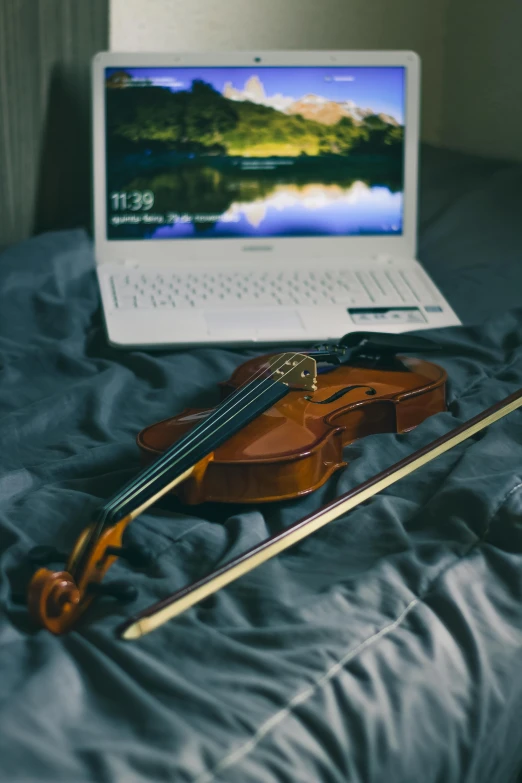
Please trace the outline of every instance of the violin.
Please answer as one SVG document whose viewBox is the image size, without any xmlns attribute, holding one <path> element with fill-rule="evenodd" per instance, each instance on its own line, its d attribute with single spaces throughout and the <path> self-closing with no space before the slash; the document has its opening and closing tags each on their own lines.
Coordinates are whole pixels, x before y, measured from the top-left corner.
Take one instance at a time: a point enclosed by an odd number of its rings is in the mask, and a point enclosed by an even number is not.
<svg viewBox="0 0 522 783">
<path fill-rule="evenodd" d="M 288 499 L 306 494 L 321 486 L 335 470 L 345 466 L 342 453 L 343 446 L 359 438 L 379 432 L 406 432 L 429 416 L 446 409 L 445 395 L 446 373 L 441 367 L 424 360 L 402 356 L 410 352 L 426 352 L 439 348 L 433 342 L 422 337 L 361 332 L 348 334 L 335 346 L 325 345 L 310 351 L 278 353 L 249 360 L 238 368 L 222 387 L 222 401 L 215 409 L 185 410 L 182 414 L 142 430 L 137 441 L 150 464 L 98 509 L 74 545 L 64 570 L 38 569 L 28 585 L 28 609 L 35 622 L 57 635 L 69 631 L 76 623 L 96 595 L 108 594 L 126 601 L 137 597 L 133 586 L 102 585 L 103 578 L 118 556 L 136 561 L 136 553 L 124 546 L 123 535 L 129 523 L 166 493 L 175 491 L 183 502 L 192 504 L 206 501 L 256 503 Z"/>
<path fill-rule="evenodd" d="M 233 503 L 260 503 L 286 500 L 305 495 L 322 486 L 334 472 L 346 466 L 343 456 L 343 447 L 357 439 L 376 433 L 407 432 L 432 415 L 446 409 L 446 372 L 435 364 L 415 358 L 396 357 L 397 346 L 406 351 L 435 350 L 435 345 L 423 338 L 357 333 L 346 336 L 326 359 L 333 364 L 317 372 L 316 384 L 308 389 L 296 386 L 212 451 L 172 491 L 185 504 L 191 505 L 206 502 Z M 147 427 L 138 434 L 137 442 L 148 464 L 201 428 L 216 412 L 215 408 L 205 409 L 187 409 L 178 415 Z M 284 362 L 290 354 L 283 359 L 270 355 L 253 358 L 237 368 L 229 380 L 221 385 L 222 400 L 234 399 L 239 389 L 248 387 L 250 379 L 267 376 L 275 361 Z M 340 363 L 341 350 L 353 345 L 349 362 Z M 286 370 L 282 362 L 280 374 Z"/>
</svg>

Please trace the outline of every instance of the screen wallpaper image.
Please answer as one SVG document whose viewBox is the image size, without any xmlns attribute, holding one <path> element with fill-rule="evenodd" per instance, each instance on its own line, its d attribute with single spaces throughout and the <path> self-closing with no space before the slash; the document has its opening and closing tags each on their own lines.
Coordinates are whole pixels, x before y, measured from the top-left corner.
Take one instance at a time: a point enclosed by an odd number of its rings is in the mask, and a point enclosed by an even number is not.
<svg viewBox="0 0 522 783">
<path fill-rule="evenodd" d="M 404 67 L 239 67 L 159 68 L 106 68 L 107 237 L 115 240 L 196 238 L 200 239 L 370 235 L 402 234 L 404 145 Z"/>
</svg>

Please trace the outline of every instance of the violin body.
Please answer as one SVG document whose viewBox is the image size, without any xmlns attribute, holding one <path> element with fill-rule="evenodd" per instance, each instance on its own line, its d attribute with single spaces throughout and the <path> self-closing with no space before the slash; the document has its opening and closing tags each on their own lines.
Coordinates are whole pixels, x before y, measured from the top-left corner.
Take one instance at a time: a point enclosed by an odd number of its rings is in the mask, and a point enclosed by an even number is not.
<svg viewBox="0 0 522 783">
<path fill-rule="evenodd" d="M 311 393 L 300 390 L 293 390 L 222 444 L 197 465 L 191 474 L 173 490 L 183 503 L 196 504 L 205 502 L 252 503 L 287 500 L 310 493 L 326 482 L 333 472 L 346 466 L 342 448 L 360 438 L 377 433 L 404 432 L 412 429 L 428 417 L 446 409 L 446 371 L 435 363 L 400 355 L 388 368 L 345 363 L 317 375 L 317 390 Z M 178 415 L 147 427 L 139 433 L 137 441 L 146 462 L 152 462 L 192 429 L 203 422 L 215 409 L 187 409 Z M 224 400 L 267 367 L 271 355 L 253 358 L 236 369 L 229 381 L 220 384 Z"/>
</svg>

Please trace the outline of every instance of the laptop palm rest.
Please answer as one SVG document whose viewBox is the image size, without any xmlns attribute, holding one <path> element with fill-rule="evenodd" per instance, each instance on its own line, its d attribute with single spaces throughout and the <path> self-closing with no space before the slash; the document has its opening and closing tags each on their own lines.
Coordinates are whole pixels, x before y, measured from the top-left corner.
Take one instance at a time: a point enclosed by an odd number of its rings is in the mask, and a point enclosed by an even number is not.
<svg viewBox="0 0 522 783">
<path fill-rule="evenodd" d="M 299 314 L 295 310 L 279 308 L 257 310 L 253 308 L 249 310 L 229 310 L 205 311 L 205 318 L 208 330 L 212 334 L 236 332 L 244 338 L 249 339 L 267 334 L 271 335 L 282 330 L 299 331 L 306 331 Z"/>
</svg>

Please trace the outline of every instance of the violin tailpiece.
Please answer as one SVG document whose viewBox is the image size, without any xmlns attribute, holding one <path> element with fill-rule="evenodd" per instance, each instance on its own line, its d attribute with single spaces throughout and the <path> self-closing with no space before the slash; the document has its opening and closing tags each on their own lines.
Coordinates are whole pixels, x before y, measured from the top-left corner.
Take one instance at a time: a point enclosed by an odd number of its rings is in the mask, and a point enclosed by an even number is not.
<svg viewBox="0 0 522 783">
<path fill-rule="evenodd" d="M 276 355 L 269 360 L 269 364 L 273 380 L 281 382 L 290 387 L 314 392 L 317 388 L 317 367 L 315 359 L 304 354 L 288 353 Z"/>
</svg>

